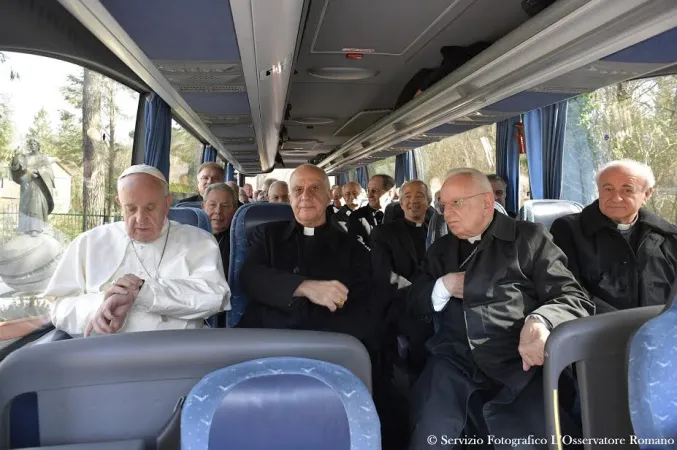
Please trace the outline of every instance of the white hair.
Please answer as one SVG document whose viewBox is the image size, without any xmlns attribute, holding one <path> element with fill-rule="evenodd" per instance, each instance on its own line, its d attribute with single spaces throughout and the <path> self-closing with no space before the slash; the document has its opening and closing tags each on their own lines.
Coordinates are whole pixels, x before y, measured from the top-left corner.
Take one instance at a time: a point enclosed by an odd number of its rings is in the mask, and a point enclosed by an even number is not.
<svg viewBox="0 0 677 450">
<path fill-rule="evenodd" d="M 473 183 L 478 187 L 485 190 L 488 192 L 493 193 L 493 189 L 489 180 L 486 174 L 476 169 L 472 168 L 457 168 L 449 171 L 447 174 L 445 182 L 452 178 L 456 176 L 467 176 L 471 177 Z"/>
<path fill-rule="evenodd" d="M 228 193 L 230 195 L 232 203 L 236 206 L 238 201 L 238 196 L 231 186 L 226 183 L 215 183 L 217 184 L 212 184 L 207 187 L 204 193 L 203 200 L 204 198 L 205 202 L 209 194 L 213 191 L 220 191 Z"/>
<path fill-rule="evenodd" d="M 653 171 L 647 164 L 637 161 L 629 159 L 622 159 L 620 160 L 613 161 L 603 165 L 599 170 L 596 179 L 597 184 L 599 184 L 600 179 L 603 174 L 610 169 L 619 168 L 623 168 L 640 177 L 644 180 L 645 185 L 645 189 L 649 189 L 655 187 L 655 177 Z"/>
</svg>

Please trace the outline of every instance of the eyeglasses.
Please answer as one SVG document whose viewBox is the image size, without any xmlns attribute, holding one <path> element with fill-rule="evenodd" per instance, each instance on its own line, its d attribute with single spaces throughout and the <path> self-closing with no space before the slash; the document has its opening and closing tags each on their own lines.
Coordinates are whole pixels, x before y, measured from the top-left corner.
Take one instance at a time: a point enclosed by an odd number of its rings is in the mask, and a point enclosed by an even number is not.
<svg viewBox="0 0 677 450">
<path fill-rule="evenodd" d="M 444 213 L 447 207 L 451 210 L 460 210 L 466 203 L 466 201 L 478 196 L 487 194 L 487 192 L 481 193 L 466 197 L 451 201 L 452 202 L 440 202 L 439 204 L 441 212 Z"/>
</svg>

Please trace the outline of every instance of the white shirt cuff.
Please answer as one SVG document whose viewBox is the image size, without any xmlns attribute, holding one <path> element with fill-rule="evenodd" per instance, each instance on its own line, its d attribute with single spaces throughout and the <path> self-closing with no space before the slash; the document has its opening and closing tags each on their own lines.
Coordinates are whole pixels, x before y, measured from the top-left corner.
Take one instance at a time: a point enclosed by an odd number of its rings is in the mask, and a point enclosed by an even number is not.
<svg viewBox="0 0 677 450">
<path fill-rule="evenodd" d="M 545 325 L 548 329 L 548 330 L 552 330 L 552 326 L 548 320 L 544 317 L 541 315 L 537 313 L 532 313 L 527 316 L 526 319 L 532 318 L 538 320 Z"/>
<path fill-rule="evenodd" d="M 436 312 L 442 311 L 450 299 L 451 295 L 446 288 L 443 282 L 442 276 L 437 280 L 434 286 L 431 297 L 433 307 Z"/>
</svg>

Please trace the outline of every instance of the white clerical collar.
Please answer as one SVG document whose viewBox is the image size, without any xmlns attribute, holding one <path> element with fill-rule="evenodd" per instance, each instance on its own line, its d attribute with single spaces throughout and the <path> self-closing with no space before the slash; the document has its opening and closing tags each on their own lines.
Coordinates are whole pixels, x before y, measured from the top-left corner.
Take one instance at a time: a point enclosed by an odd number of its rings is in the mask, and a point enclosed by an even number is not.
<svg viewBox="0 0 677 450">
<path fill-rule="evenodd" d="M 422 227 L 423 225 L 423 223 L 415 223 L 415 226 L 418 227 Z"/>
<path fill-rule="evenodd" d="M 638 219 L 638 216 L 636 216 L 635 220 L 630 224 L 619 224 L 621 223 L 616 224 L 619 231 L 627 231 L 631 229 L 634 226 Z"/>
<path fill-rule="evenodd" d="M 475 236 L 467 239 L 469 243 L 473 244 L 481 240 L 482 234 Z"/>
<path fill-rule="evenodd" d="M 303 230 L 304 237 L 305 236 L 314 236 L 315 229 L 313 228 L 304 227 Z"/>
</svg>

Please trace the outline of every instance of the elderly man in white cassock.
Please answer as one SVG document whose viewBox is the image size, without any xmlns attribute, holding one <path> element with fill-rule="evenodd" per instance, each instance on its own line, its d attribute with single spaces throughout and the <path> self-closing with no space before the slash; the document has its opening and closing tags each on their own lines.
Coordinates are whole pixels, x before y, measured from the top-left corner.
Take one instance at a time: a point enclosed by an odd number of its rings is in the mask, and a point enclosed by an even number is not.
<svg viewBox="0 0 677 450">
<path fill-rule="evenodd" d="M 51 316 L 55 327 L 71 334 L 100 335 L 122 332 L 199 328 L 203 326 L 204 319 L 229 308 L 230 290 L 224 277 L 218 244 L 211 234 L 196 227 L 167 220 L 171 200 L 166 179 L 160 171 L 148 165 L 135 165 L 124 171 L 119 177 L 117 202 L 123 211 L 124 221 L 100 226 L 81 234 L 67 248 L 44 294 L 53 299 Z"/>
</svg>

